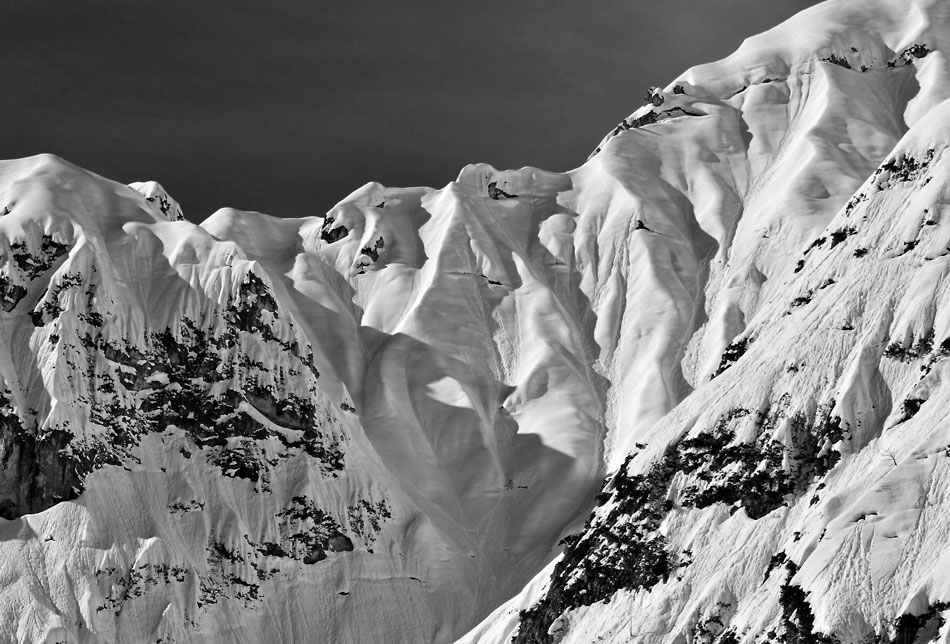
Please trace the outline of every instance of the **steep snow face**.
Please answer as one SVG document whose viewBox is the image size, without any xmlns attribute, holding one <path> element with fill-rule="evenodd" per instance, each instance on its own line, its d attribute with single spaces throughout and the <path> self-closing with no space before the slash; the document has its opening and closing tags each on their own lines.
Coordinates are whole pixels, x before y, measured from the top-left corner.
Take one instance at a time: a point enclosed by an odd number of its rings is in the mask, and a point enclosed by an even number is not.
<svg viewBox="0 0 950 644">
<path fill-rule="evenodd" d="M 947 236 L 940 232 L 946 191 L 948 118 L 942 53 L 950 16 L 946 3 L 863 3 L 828 2 L 753 40 L 724 62 L 691 70 L 621 125 L 573 178 L 580 222 L 588 215 L 635 219 L 634 235 L 660 232 L 669 238 L 637 254 L 666 249 L 668 271 L 655 259 L 635 274 L 638 281 L 660 274 L 617 324 L 636 339 L 612 377 L 612 462 L 623 462 L 605 486 L 583 531 L 564 540 L 566 551 L 515 598 L 463 639 L 467 642 L 911 642 L 950 639 L 942 614 L 947 610 L 943 489 L 946 439 L 939 431 L 942 364 L 950 348 L 945 321 Z M 731 131 L 745 132 L 744 172 L 701 147 L 702 137 L 675 138 L 688 121 L 695 128 L 723 113 L 742 121 L 742 127 L 716 126 L 717 140 L 733 151 Z M 652 184 L 626 188 L 627 206 L 610 211 L 619 189 L 600 186 L 600 201 L 587 202 L 605 176 L 599 162 L 625 180 L 652 175 Z M 678 176 L 670 162 L 698 149 L 705 162 Z M 688 207 L 649 216 L 672 192 Z M 635 316 L 658 293 L 667 293 L 666 305 Z M 700 262 L 703 232 L 714 240 L 708 263 Z M 680 390 L 659 384 L 672 374 L 687 382 Z M 691 97 L 703 93 L 722 99 L 697 106 Z M 638 362 L 655 368 L 645 384 L 642 368 L 625 371 Z M 600 265 L 610 272 L 629 263 L 612 259 Z M 689 318 L 691 301 L 702 307 L 698 317 Z M 664 347 L 644 360 L 644 351 Z"/>
<path fill-rule="evenodd" d="M 404 546 L 434 568 L 424 576 L 430 586 L 450 568 L 464 578 L 464 598 L 445 601 L 430 590 L 441 611 L 453 611 L 449 624 L 471 620 L 517 590 L 549 556 L 563 528 L 585 509 L 602 475 L 602 405 L 588 352 L 593 345 L 582 319 L 583 305 L 572 270 L 569 240 L 574 218 L 555 199 L 572 184 L 565 175 L 529 170 L 501 173 L 485 165 L 465 167 L 458 179 L 441 190 L 387 188 L 369 183 L 319 219 L 285 221 L 221 210 L 202 224 L 204 230 L 243 249 L 270 275 L 281 300 L 286 300 L 314 346 L 316 367 L 340 380 L 369 440 L 396 486 L 425 517 L 423 525 L 437 533 Z M 451 564 L 430 562 L 444 547 L 452 556 Z M 457 578 L 445 583 L 459 591 Z"/>
<path fill-rule="evenodd" d="M 350 576 L 380 580 L 352 591 L 358 600 L 374 604 L 391 592 L 410 602 L 424 593 L 409 587 L 413 565 L 391 569 L 394 558 L 373 557 L 374 548 L 389 549 L 395 538 L 383 535 L 402 503 L 388 494 L 353 414 L 337 394 L 324 392 L 309 342 L 277 300 L 266 274 L 233 243 L 221 242 L 191 223 L 169 221 L 134 190 L 102 179 L 48 156 L 5 163 L 0 170 L 0 192 L 6 213 L 0 221 L 3 250 L 2 412 L 5 537 L 0 545 L 4 582 L 0 597 L 4 638 L 26 641 L 216 641 L 222 629 L 257 639 L 279 632 L 290 642 L 315 632 L 356 642 L 361 624 L 330 624 L 324 616 L 346 602 Z M 378 607 L 381 618 L 394 618 L 406 609 L 397 602 Z M 431 637 L 431 621 L 412 636 Z M 381 624 L 362 633 L 383 633 Z M 314 609 L 319 593 L 325 608 Z M 298 615 L 287 623 L 284 611 Z"/>
<path fill-rule="evenodd" d="M 322 218 L 279 220 L 256 213 L 219 210 L 200 226 L 177 220 L 175 202 L 156 185 L 121 186 L 48 156 L 4 163 L 0 171 L 0 235 L 3 245 L 2 379 L 3 490 L 0 504 L 9 538 L 0 542 L 2 632 L 10 639 L 92 641 L 216 641 L 249 637 L 260 641 L 449 641 L 522 586 L 549 558 L 565 526 L 584 514 L 602 476 L 602 404 L 570 251 L 573 217 L 555 199 L 572 186 L 568 176 L 538 171 L 499 172 L 487 166 L 471 166 L 443 190 L 364 187 Z"/>
<path fill-rule="evenodd" d="M 1 634 L 16 641 L 216 641 L 451 642 L 521 589 L 463 641 L 822 641 L 905 638 L 933 628 L 948 596 L 941 585 L 941 440 L 937 432 L 949 317 L 943 310 L 945 190 L 950 6 L 944 1 L 832 0 L 746 43 L 729 59 L 689 70 L 612 130 L 585 165 L 566 174 L 471 165 L 443 189 L 363 186 L 322 217 L 285 220 L 223 208 L 198 226 L 182 220 L 178 204 L 155 182 L 122 186 L 47 156 L 0 163 L 0 514 Z"/>
<path fill-rule="evenodd" d="M 562 203 L 579 214 L 575 238 L 579 269 L 596 318 L 598 369 L 613 384 L 607 400 L 608 462 L 613 470 L 655 422 L 717 371 L 724 348 L 742 333 L 759 307 L 798 259 L 798 249 L 817 235 L 914 122 L 948 95 L 942 47 L 948 34 L 947 3 L 892 2 L 828 2 L 808 10 L 775 29 L 747 41 L 735 54 L 721 62 L 694 68 L 665 88 L 652 90 L 649 103 L 616 126 L 585 165 L 571 174 L 575 188 Z"/>
<path fill-rule="evenodd" d="M 515 625 L 514 642 L 663 642 L 686 641 L 717 642 L 920 642 L 950 637 L 943 618 L 950 596 L 946 556 L 948 440 L 942 423 L 948 399 L 950 233 L 945 232 L 950 100 L 922 119 L 802 255 L 802 269 L 785 275 L 784 288 L 769 297 L 733 349 L 722 373 L 698 390 L 653 428 L 647 445 L 631 454 L 605 487 L 584 531 L 568 539 L 566 552 L 549 573 L 547 585 L 519 619 L 502 610 L 478 641 L 506 641 Z"/>
</svg>

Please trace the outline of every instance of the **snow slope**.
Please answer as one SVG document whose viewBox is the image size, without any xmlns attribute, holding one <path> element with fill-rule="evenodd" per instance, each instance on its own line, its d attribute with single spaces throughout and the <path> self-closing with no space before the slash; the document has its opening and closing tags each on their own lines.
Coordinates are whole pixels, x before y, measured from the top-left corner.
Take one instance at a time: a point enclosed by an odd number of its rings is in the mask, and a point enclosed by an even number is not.
<svg viewBox="0 0 950 644">
<path fill-rule="evenodd" d="M 513 641 L 718 641 L 774 641 L 861 642 L 876 634 L 884 641 L 917 641 L 902 615 L 925 616 L 918 626 L 937 636 L 937 615 L 947 610 L 950 576 L 946 560 L 946 471 L 949 453 L 944 421 L 950 328 L 947 300 L 950 236 L 944 231 L 950 158 L 945 147 L 950 133 L 950 104 L 947 100 L 917 124 L 803 256 L 803 269 L 786 275 L 785 287 L 767 300 L 743 334 L 725 371 L 695 392 L 651 430 L 648 444 L 632 454 L 608 483 L 584 531 L 574 538 L 546 591 L 532 589 L 544 608 L 560 604 L 574 608 L 551 622 L 551 636 L 533 635 Z M 501 612 L 480 641 L 507 641 L 498 625 L 511 610 Z M 940 642 L 950 636 L 940 620 Z M 595 603 L 577 596 L 595 594 Z"/>
<path fill-rule="evenodd" d="M 0 163 L 0 487 L 0 641 L 98 642 L 509 642 L 805 642 L 914 641 L 916 623 L 929 634 L 948 600 L 942 566 L 941 386 L 950 318 L 943 309 L 947 116 L 949 2 L 831 0 L 744 44 L 732 57 L 687 71 L 611 131 L 584 166 L 567 174 L 469 165 L 443 189 L 364 185 L 322 217 L 283 219 L 225 208 L 198 225 L 183 220 L 180 206 L 155 182 L 122 186 L 47 155 Z"/>
<path fill-rule="evenodd" d="M 370 183 L 322 218 L 287 220 L 223 209 L 198 226 L 178 219 L 176 204 L 155 184 L 122 187 L 48 155 L 4 163 L 0 172 L 3 320 L 4 517 L 9 538 L 0 541 L 4 637 L 24 641 L 65 638 L 70 641 L 300 641 L 316 635 L 331 641 L 447 641 L 513 593 L 545 562 L 565 525 L 585 510 L 601 476 L 602 413 L 573 282 L 540 240 L 560 237 L 573 221 L 554 200 L 570 183 L 566 176 L 532 171 L 501 173 L 474 165 L 443 190 L 390 190 Z M 520 197 L 493 199 L 487 192 L 492 179 Z"/>
<path fill-rule="evenodd" d="M 677 335 L 687 346 L 679 355 L 664 349 L 665 365 L 644 385 L 635 352 L 621 359 L 614 406 L 620 408 L 611 463 L 622 463 L 606 484 L 584 529 L 565 541 L 566 551 L 519 595 L 464 638 L 463 642 L 916 642 L 950 638 L 942 617 L 950 597 L 944 560 L 946 439 L 941 431 L 942 366 L 950 349 L 945 305 L 947 237 L 942 231 L 947 185 L 948 98 L 944 54 L 950 7 L 945 3 L 867 3 L 827 2 L 744 44 L 735 55 L 719 63 L 693 69 L 625 123 L 653 112 L 683 105 L 693 94 L 710 93 L 737 109 L 740 128 L 718 127 L 716 140 L 732 151 L 731 131 L 746 131 L 745 167 L 729 171 L 694 138 L 647 137 L 662 127 L 678 127 L 691 116 L 616 132 L 576 175 L 605 176 L 589 168 L 602 157 L 629 177 L 632 168 L 660 168 L 652 183 L 666 188 L 667 175 L 705 186 L 703 200 L 689 199 L 680 223 L 667 212 L 658 221 L 640 204 L 644 224 L 670 236 L 668 269 L 648 291 L 668 290 L 671 302 L 689 302 L 686 290 L 696 280 L 705 284 L 697 330 Z M 715 238 L 707 273 L 683 270 L 697 255 L 698 232 L 683 234 L 689 224 Z M 701 149 L 702 167 L 684 172 L 682 149 Z M 687 328 L 687 308 L 650 311 Z M 657 384 L 670 374 L 682 375 L 688 396 Z M 648 331 L 670 347 L 669 323 Z M 639 184 L 630 191 L 642 205 L 650 188 Z M 707 102 L 683 108 L 718 115 Z M 584 217 L 586 193 L 574 206 Z"/>
</svg>

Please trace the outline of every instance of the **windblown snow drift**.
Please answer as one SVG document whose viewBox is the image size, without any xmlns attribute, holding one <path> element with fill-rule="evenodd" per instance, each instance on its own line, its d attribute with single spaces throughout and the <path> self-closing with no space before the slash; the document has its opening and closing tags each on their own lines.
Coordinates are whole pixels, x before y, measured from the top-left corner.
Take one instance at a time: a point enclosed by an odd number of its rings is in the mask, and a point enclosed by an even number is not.
<svg viewBox="0 0 950 644">
<path fill-rule="evenodd" d="M 950 642 L 950 436 L 943 421 L 950 404 L 950 78 L 950 2 L 943 0 L 830 0 L 745 43 L 731 58 L 685 72 L 612 130 L 583 166 L 566 174 L 471 165 L 442 190 L 365 185 L 321 217 L 283 220 L 224 208 L 196 226 L 158 183 L 119 185 L 47 155 L 0 164 L 0 640 L 15 642 L 404 642 L 555 643 Z"/>
</svg>

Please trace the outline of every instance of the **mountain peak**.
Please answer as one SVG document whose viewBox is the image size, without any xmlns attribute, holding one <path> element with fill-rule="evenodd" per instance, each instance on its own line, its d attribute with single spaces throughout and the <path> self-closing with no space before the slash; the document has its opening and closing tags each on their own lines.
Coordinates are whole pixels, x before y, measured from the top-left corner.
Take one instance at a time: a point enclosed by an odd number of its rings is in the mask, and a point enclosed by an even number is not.
<svg viewBox="0 0 950 644">
<path fill-rule="evenodd" d="M 150 205 L 152 209 L 157 209 L 159 214 L 171 221 L 177 221 L 184 220 L 184 216 L 181 208 L 177 202 L 170 196 L 160 184 L 154 181 L 136 182 L 128 185 L 133 189 L 140 193 Z"/>
<path fill-rule="evenodd" d="M 178 204 L 157 182 L 118 184 L 48 155 L 0 163 L 0 525 L 0 575 L 1 636 L 26 641 L 262 641 L 552 643 L 921 642 L 946 635 L 950 588 L 946 571 L 948 444 L 942 424 L 950 397 L 950 234 L 946 233 L 950 84 L 946 62 L 950 9 L 946 1 L 831 0 L 747 42 L 723 61 L 693 68 L 665 87 L 655 87 L 582 166 L 565 173 L 470 164 L 447 186 L 400 188 L 368 182 L 321 216 L 287 219 L 222 207 L 199 225 L 184 221 Z"/>
</svg>

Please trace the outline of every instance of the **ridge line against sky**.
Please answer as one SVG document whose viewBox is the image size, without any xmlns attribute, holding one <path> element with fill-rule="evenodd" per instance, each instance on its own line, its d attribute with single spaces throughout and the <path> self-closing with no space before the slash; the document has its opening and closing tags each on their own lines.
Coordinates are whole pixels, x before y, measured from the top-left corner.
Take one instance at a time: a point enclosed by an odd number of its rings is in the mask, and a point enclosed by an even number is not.
<svg viewBox="0 0 950 644">
<path fill-rule="evenodd" d="M 0 159 L 51 152 L 105 176 L 125 182 L 157 180 L 181 203 L 187 217 L 197 222 L 224 205 L 282 216 L 319 215 L 368 180 L 395 186 L 444 185 L 467 163 L 486 162 L 503 169 L 532 165 L 560 172 L 579 166 L 608 130 L 640 105 L 649 85 L 665 85 L 687 68 L 725 57 L 747 37 L 772 27 L 815 2 L 808 0 L 672 0 L 662 3 L 627 0 L 599 0 L 594 10 L 589 2 L 561 0 L 487 0 L 481 3 L 331 2 L 236 0 L 199 3 L 47 0 L 7 5 L 0 23 L 6 103 L 0 137 Z"/>
</svg>

